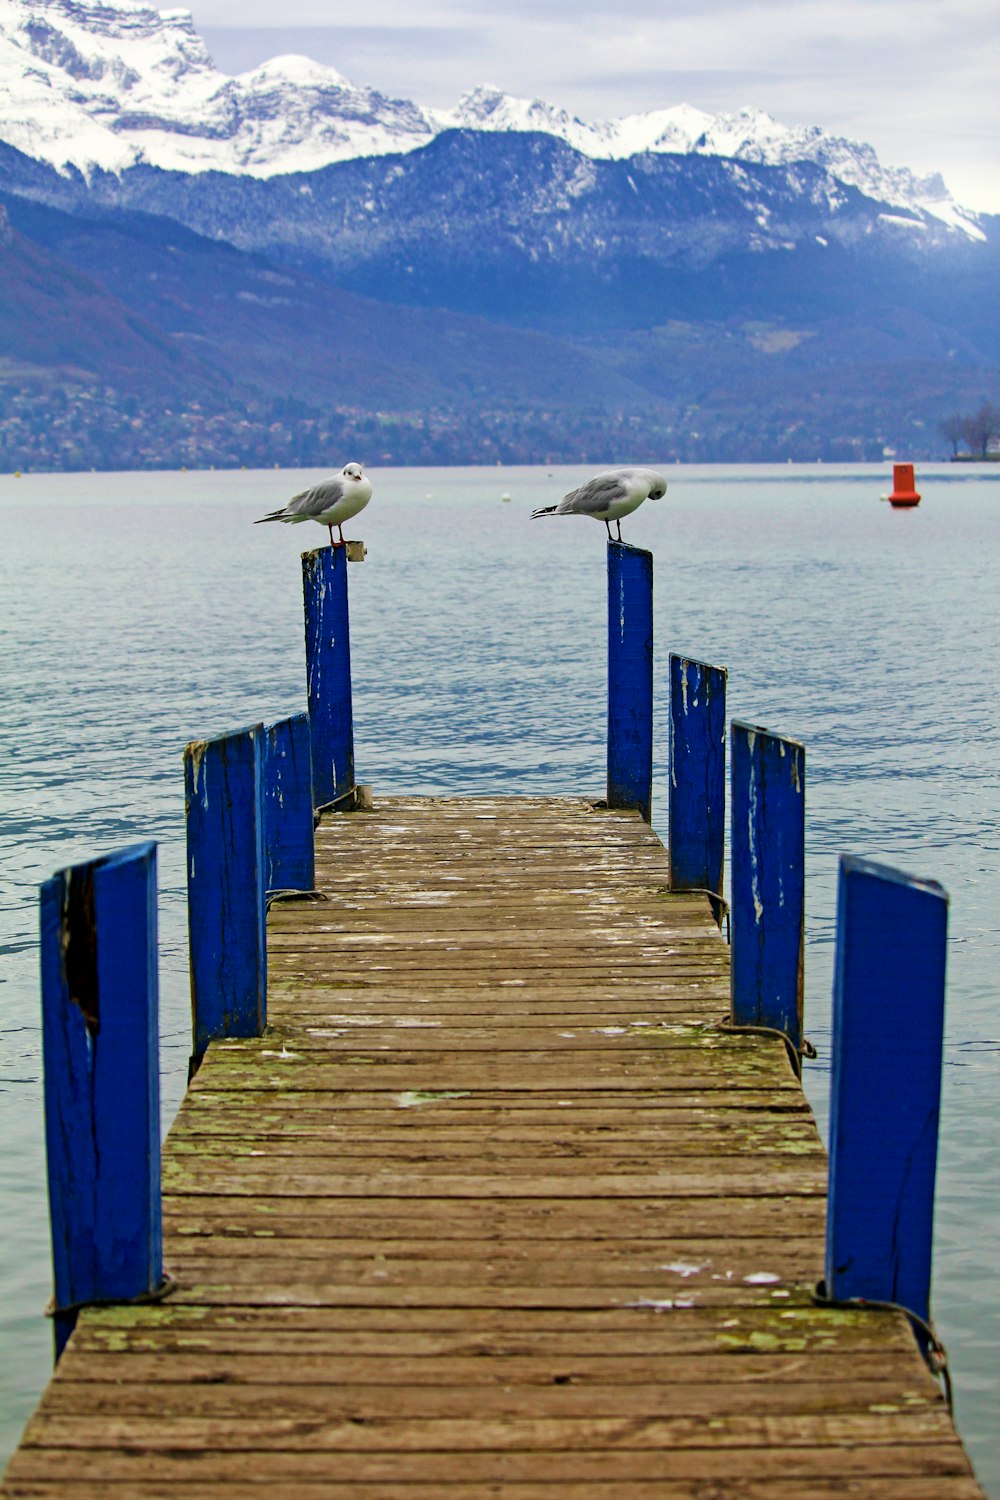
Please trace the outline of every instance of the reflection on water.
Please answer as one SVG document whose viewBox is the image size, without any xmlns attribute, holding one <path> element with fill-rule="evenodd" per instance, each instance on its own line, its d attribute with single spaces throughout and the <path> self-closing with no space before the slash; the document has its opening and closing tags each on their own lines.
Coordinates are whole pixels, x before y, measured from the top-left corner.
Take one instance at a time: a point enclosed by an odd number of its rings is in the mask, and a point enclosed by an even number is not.
<svg viewBox="0 0 1000 1500">
<path fill-rule="evenodd" d="M 676 649 L 729 667 L 729 713 L 804 741 L 807 748 L 807 1032 L 821 1050 L 806 1085 L 824 1123 L 837 854 L 848 850 L 941 880 L 951 894 L 948 1023 L 935 1268 L 935 1311 L 955 1369 L 960 1427 L 987 1488 L 1000 1497 L 1000 1456 L 993 1452 L 1000 1338 L 1000 1158 L 994 1125 L 1000 1111 L 1000 1032 L 995 999 L 1000 901 L 997 747 L 1000 635 L 994 561 L 1000 536 L 1000 475 L 965 467 L 922 472 L 920 510 L 901 514 L 878 502 L 887 476 L 877 469 L 673 469 L 668 496 L 625 520 L 624 537 L 655 551 L 658 670 L 655 826 L 665 828 L 666 652 Z M 5 851 L 2 874 L 0 1109 L 5 1149 L 0 1167 L 0 1457 L 14 1445 L 49 1370 L 49 1329 L 39 1314 L 50 1292 L 41 1128 L 36 939 L 36 885 L 56 868 L 147 836 L 160 840 L 162 1061 L 167 1120 L 184 1090 L 188 1035 L 181 756 L 185 741 L 304 707 L 299 550 L 323 543 L 319 527 L 253 529 L 250 522 L 307 482 L 298 474 L 268 473 L 35 476 L 0 478 L 0 660 L 6 692 L 0 777 Z M 367 540 L 369 560 L 350 571 L 358 775 L 378 791 L 602 793 L 605 659 L 604 527 L 582 519 L 528 520 L 532 506 L 554 502 L 584 470 L 372 470 L 376 498 L 348 531 Z"/>
</svg>

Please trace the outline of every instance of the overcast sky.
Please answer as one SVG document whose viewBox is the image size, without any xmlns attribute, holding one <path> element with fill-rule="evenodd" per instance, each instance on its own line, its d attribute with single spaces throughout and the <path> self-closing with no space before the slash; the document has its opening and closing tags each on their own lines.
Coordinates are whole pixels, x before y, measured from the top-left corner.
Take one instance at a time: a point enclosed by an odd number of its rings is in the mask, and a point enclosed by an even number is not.
<svg viewBox="0 0 1000 1500">
<path fill-rule="evenodd" d="M 590 120 L 685 102 L 715 113 L 752 105 L 789 124 L 809 124 L 871 143 L 885 165 L 904 165 L 920 173 L 939 171 L 960 203 L 1000 213 L 1000 2 L 994 0 L 673 0 L 431 0 L 419 7 L 406 0 L 194 0 L 194 19 L 221 69 L 237 73 L 282 52 L 300 52 L 334 66 L 352 80 L 425 105 L 449 106 L 474 85 L 488 82 L 516 95 L 544 98 Z"/>
</svg>

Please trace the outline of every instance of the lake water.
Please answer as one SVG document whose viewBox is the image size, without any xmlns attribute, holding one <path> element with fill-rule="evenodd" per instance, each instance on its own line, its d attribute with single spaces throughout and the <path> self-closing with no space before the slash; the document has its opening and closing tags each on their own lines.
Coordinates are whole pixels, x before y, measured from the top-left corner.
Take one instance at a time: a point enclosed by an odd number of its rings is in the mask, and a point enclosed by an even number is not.
<svg viewBox="0 0 1000 1500">
<path fill-rule="evenodd" d="M 934 1309 L 953 1364 L 959 1426 L 989 1494 L 1000 1498 L 1000 1137 L 1000 1019 L 996 1009 L 1000 932 L 1000 794 L 997 687 L 1000 676 L 1000 474 L 995 467 L 945 466 L 919 474 L 924 503 L 910 514 L 880 504 L 890 467 L 672 468 L 668 495 L 624 522 L 625 538 L 655 551 L 657 683 L 654 825 L 665 830 L 667 652 L 674 649 L 729 667 L 729 711 L 807 744 L 807 1032 L 820 1051 L 805 1080 L 821 1126 L 825 1126 L 837 855 L 852 851 L 941 881 L 951 894 L 946 1058 L 938 1187 Z M 4 690 L 0 792 L 3 832 L 0 953 L 0 1461 L 11 1451 L 50 1371 L 50 1278 L 42 1128 L 36 935 L 37 884 L 59 867 L 149 836 L 160 842 L 161 1048 L 165 1123 L 183 1092 L 189 1043 L 181 753 L 186 741 L 305 707 L 299 552 L 325 540 L 318 527 L 255 529 L 250 523 L 318 475 L 268 472 L 0 477 L 0 660 Z M 348 531 L 367 540 L 369 560 L 350 569 L 357 773 L 377 791 L 603 793 L 606 597 L 604 528 L 584 519 L 528 520 L 531 506 L 553 502 L 587 472 L 569 469 L 372 470 L 376 499 Z"/>
</svg>

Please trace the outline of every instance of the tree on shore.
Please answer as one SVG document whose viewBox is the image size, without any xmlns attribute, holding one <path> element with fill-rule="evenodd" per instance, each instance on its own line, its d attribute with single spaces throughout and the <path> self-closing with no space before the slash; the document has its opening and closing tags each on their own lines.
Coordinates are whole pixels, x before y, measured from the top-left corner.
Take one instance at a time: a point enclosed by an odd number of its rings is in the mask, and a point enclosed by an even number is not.
<svg viewBox="0 0 1000 1500">
<path fill-rule="evenodd" d="M 941 434 L 952 446 L 952 458 L 958 458 L 958 444 L 964 440 L 964 432 L 966 420 L 961 414 L 952 414 L 941 420 L 938 425 L 938 429 Z"/>
<path fill-rule="evenodd" d="M 975 457 L 987 458 L 991 443 L 1000 437 L 1000 408 L 988 401 L 984 401 L 976 413 L 962 419 L 960 437 L 967 446 L 971 455 Z M 943 434 L 951 440 L 950 432 Z M 940 428 L 943 432 L 944 426 L 943 422 Z"/>
</svg>

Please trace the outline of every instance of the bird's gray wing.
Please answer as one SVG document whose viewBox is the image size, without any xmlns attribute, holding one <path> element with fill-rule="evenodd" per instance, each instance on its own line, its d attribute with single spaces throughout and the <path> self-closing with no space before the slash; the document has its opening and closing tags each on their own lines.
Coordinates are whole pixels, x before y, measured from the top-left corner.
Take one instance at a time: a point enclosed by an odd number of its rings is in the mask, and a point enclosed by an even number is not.
<svg viewBox="0 0 1000 1500">
<path fill-rule="evenodd" d="M 289 515 L 301 515 L 309 517 L 321 514 L 340 501 L 345 495 L 345 486 L 340 478 L 330 478 L 294 497 L 285 508 L 285 513 Z"/>
<path fill-rule="evenodd" d="M 561 513 L 595 514 L 604 511 L 613 503 L 624 498 L 628 489 L 621 474 L 609 473 L 596 476 L 577 489 L 567 494 L 557 508 Z"/>
</svg>

